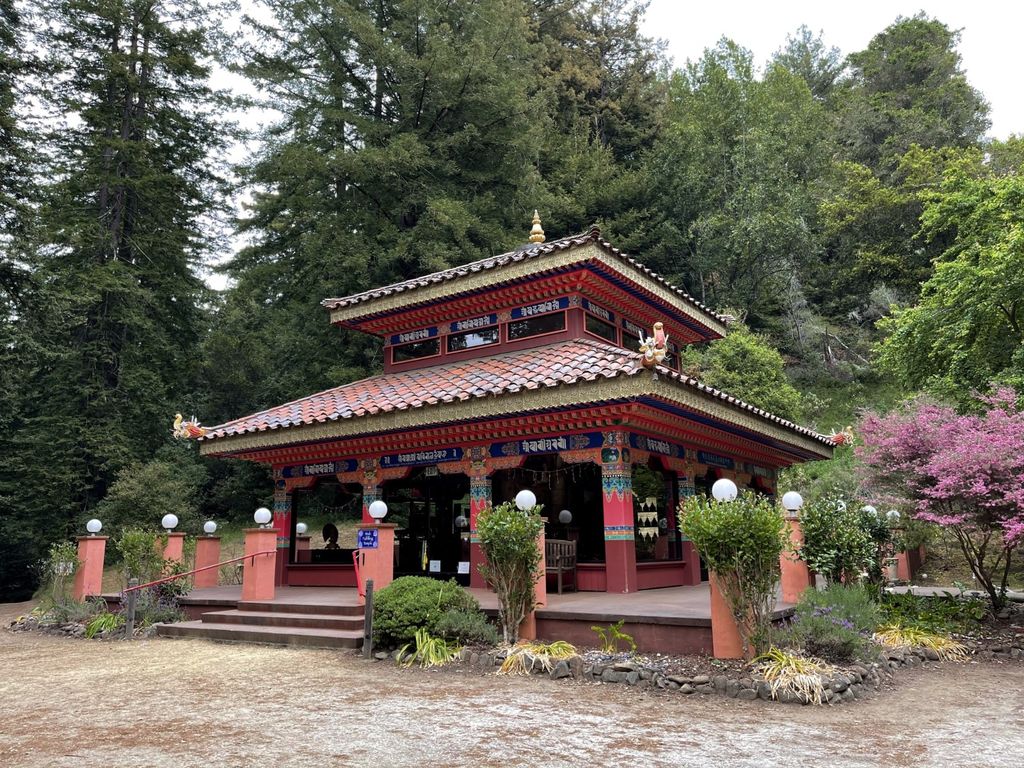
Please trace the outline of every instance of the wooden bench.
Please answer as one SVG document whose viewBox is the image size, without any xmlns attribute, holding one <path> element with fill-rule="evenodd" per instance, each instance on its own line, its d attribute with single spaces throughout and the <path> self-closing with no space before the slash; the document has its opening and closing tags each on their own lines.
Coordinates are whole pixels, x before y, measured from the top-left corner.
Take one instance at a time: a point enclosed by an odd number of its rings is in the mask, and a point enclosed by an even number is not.
<svg viewBox="0 0 1024 768">
<path fill-rule="evenodd" d="M 578 591 L 577 586 L 577 554 L 576 541 L 547 539 L 545 545 L 546 575 L 556 574 L 557 578 L 557 593 L 562 595 L 563 587 L 563 574 L 572 574 L 572 586 L 574 591 Z"/>
</svg>

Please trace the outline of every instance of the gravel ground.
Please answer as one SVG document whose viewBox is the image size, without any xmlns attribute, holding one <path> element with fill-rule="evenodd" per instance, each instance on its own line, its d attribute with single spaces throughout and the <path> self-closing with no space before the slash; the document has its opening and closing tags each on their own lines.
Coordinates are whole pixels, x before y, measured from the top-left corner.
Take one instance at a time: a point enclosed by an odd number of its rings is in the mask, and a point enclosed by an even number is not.
<svg viewBox="0 0 1024 768">
<path fill-rule="evenodd" d="M 1024 664 L 977 663 L 898 673 L 898 687 L 868 700 L 832 708 L 814 708 L 630 689 L 625 686 L 500 677 L 472 672 L 402 670 L 331 651 L 230 645 L 191 640 L 95 642 L 0 630 L 0 766 L 132 766 L 185 768 L 189 766 L 569 766 L 573 765 L 724 766 L 1013 766 L 1024 765 Z M 5 624 L 29 606 L 0 605 L 0 623 Z"/>
</svg>

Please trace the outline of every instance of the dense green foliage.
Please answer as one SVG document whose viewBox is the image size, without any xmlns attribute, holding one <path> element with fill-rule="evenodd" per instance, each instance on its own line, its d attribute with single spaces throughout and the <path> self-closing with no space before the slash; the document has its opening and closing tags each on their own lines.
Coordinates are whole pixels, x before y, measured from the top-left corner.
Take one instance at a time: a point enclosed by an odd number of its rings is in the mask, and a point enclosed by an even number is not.
<svg viewBox="0 0 1024 768">
<path fill-rule="evenodd" d="M 729 605 L 739 628 L 746 655 L 751 656 L 764 651 L 768 647 L 771 616 L 780 578 L 780 558 L 787 544 L 786 526 L 780 509 L 771 499 L 745 491 L 733 502 L 721 502 L 701 496 L 690 497 L 680 504 L 680 529 L 691 541 L 717 580 L 718 586 Z"/>
<path fill-rule="evenodd" d="M 908 593 L 884 593 L 880 605 L 884 623 L 920 628 L 928 631 L 947 634 L 951 633 L 968 634 L 977 629 L 988 614 L 988 605 L 986 601 L 974 598 L 964 598 L 956 595 L 932 596 L 919 596 Z"/>
<path fill-rule="evenodd" d="M 451 611 L 467 613 L 479 612 L 479 603 L 453 580 L 445 582 L 425 577 L 407 576 L 397 579 L 375 594 L 373 622 L 374 644 L 386 647 L 394 647 L 415 641 L 416 631 L 423 629 L 431 636 L 448 637 L 438 628 L 441 622 L 451 626 L 451 618 L 446 615 Z"/>
<path fill-rule="evenodd" d="M 522 512 L 512 501 L 496 506 L 487 507 L 478 515 L 477 526 L 481 550 L 486 561 L 479 566 L 481 574 L 498 598 L 500 623 L 504 642 L 511 645 L 517 642 L 520 625 L 535 606 L 535 583 L 541 575 L 542 554 L 537 542 L 544 525 L 540 515 L 540 506 Z"/>
<path fill-rule="evenodd" d="M 167 454 L 167 430 L 176 410 L 215 424 L 380 370 L 380 346 L 374 339 L 331 329 L 318 302 L 516 247 L 524 242 L 532 209 L 540 209 L 549 239 L 599 225 L 609 239 L 717 310 L 728 307 L 751 328 L 687 356 L 697 374 L 752 403 L 827 431 L 854 422 L 853 411 L 922 387 L 955 398 L 992 381 L 1021 382 L 1019 174 L 1024 156 L 1020 138 L 986 141 L 987 106 L 961 69 L 957 31 L 924 15 L 899 19 L 847 57 L 805 27 L 796 30 L 763 69 L 738 40 L 710 41 L 703 54 L 673 67 L 658 43 L 642 34 L 643 0 L 374 0 L 265 0 L 236 33 L 230 2 L 190 0 L 0 0 L 0 563 L 0 597 L 26 598 L 37 585 L 37 563 L 51 542 L 66 539 L 93 515 L 110 525 L 155 525 L 158 510 L 174 504 L 181 518 L 241 519 L 270 497 L 270 477 L 262 466 Z M 255 125 L 254 107 L 273 106 L 265 127 L 249 132 L 233 187 L 220 160 L 238 132 L 223 119 L 227 101 L 210 86 L 217 61 L 245 80 L 257 95 L 235 100 L 243 125 Z M 210 291 L 201 277 L 216 268 L 232 281 L 223 291 Z M 233 227 L 224 214 L 246 200 Z M 872 369 L 876 347 L 887 378 Z"/>
<path fill-rule="evenodd" d="M 811 570 L 826 577 L 830 584 L 856 583 L 862 573 L 878 569 L 878 545 L 874 539 L 875 527 L 855 504 L 844 499 L 840 492 L 832 492 L 805 504 L 800 511 L 799 519 L 804 541 L 799 549 L 799 556 Z"/>
<path fill-rule="evenodd" d="M 870 638 L 881 621 L 881 612 L 868 591 L 857 587 L 848 588 L 835 584 L 823 591 L 807 589 L 797 604 L 794 616 L 778 634 L 774 641 L 781 646 L 799 649 L 808 654 L 836 663 L 868 660 L 875 655 L 876 648 Z"/>
</svg>

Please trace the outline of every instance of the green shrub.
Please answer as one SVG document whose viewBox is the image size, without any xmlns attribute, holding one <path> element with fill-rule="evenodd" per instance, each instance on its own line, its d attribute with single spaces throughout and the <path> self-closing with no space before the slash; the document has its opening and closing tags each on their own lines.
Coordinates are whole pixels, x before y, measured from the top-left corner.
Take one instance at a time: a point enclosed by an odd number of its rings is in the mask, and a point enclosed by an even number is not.
<svg viewBox="0 0 1024 768">
<path fill-rule="evenodd" d="M 901 594 L 887 593 L 881 599 L 881 611 L 885 623 L 916 628 L 942 634 L 968 634 L 978 629 L 988 612 L 988 601 L 971 598 L 962 598 L 953 595 L 941 596 L 918 596 L 908 593 Z"/>
<path fill-rule="evenodd" d="M 680 504 L 680 524 L 682 532 L 689 538 L 716 576 L 717 583 L 737 622 L 746 655 L 750 658 L 768 647 L 771 617 L 780 576 L 780 557 L 788 541 L 784 519 L 780 510 L 770 499 L 745 491 L 733 502 L 721 502 L 702 496 L 690 497 Z"/>
<path fill-rule="evenodd" d="M 807 654 L 838 663 L 856 660 L 868 660 L 876 649 L 870 638 L 880 623 L 881 617 L 879 608 L 867 590 L 859 587 L 847 588 L 840 585 L 833 585 L 821 592 L 811 589 L 804 592 L 797 605 L 794 617 L 776 638 L 778 645 L 801 649 Z"/>
<path fill-rule="evenodd" d="M 488 507 L 480 513 L 477 523 L 480 545 L 486 561 L 479 570 L 498 597 L 500 622 L 505 643 L 515 643 L 518 639 L 519 626 L 534 607 L 534 586 L 539 575 L 542 555 L 536 542 L 544 524 L 539 515 L 540 505 L 524 512 L 511 502 L 506 502 L 496 507 Z"/>
<path fill-rule="evenodd" d="M 810 569 L 826 577 L 830 584 L 839 584 L 845 579 L 847 584 L 856 582 L 862 572 L 873 573 L 878 567 L 878 548 L 872 538 L 872 532 L 865 529 L 867 518 L 855 504 L 844 501 L 838 492 L 832 492 L 804 505 L 800 512 L 800 522 L 804 540 L 797 553 Z"/>
<path fill-rule="evenodd" d="M 119 554 L 123 564 L 123 574 L 126 585 L 128 580 L 134 578 L 144 583 L 158 579 L 163 575 L 165 563 L 160 553 L 164 547 L 158 547 L 157 540 L 162 534 L 133 527 L 129 527 L 123 530 L 114 542 L 115 550 Z"/>
<path fill-rule="evenodd" d="M 493 646 L 498 644 L 499 638 L 497 630 L 482 612 L 451 609 L 441 615 L 435 625 L 436 632 L 439 636 L 462 645 Z"/>
<path fill-rule="evenodd" d="M 124 616 L 119 613 L 113 613 L 105 611 L 96 615 L 88 621 L 86 626 L 85 637 L 91 639 L 101 632 L 112 631 L 119 629 L 124 626 L 125 620 Z"/>
<path fill-rule="evenodd" d="M 437 624 L 445 613 L 451 610 L 466 612 L 479 612 L 479 604 L 476 599 L 454 581 L 442 581 L 420 576 L 399 577 L 389 585 L 375 594 L 373 623 L 374 643 L 384 647 L 393 647 L 414 642 L 417 629 L 424 629 L 431 635 L 438 636 Z"/>
</svg>

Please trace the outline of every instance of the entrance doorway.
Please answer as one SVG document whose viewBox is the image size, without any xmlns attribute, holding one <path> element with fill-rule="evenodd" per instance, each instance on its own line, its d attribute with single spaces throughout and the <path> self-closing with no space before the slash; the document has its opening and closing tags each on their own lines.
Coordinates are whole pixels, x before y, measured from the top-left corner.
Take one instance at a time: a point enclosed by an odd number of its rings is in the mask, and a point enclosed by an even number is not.
<svg viewBox="0 0 1024 768">
<path fill-rule="evenodd" d="M 397 524 L 395 575 L 419 575 L 445 579 L 455 578 L 459 583 L 468 586 L 470 577 L 469 564 L 469 520 L 470 512 L 469 479 L 463 474 L 446 475 L 437 473 L 435 468 L 427 467 L 412 472 L 408 477 L 386 482 L 382 490 L 382 498 L 388 506 L 387 521 Z"/>
</svg>

